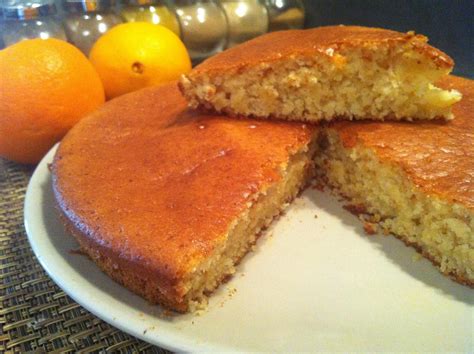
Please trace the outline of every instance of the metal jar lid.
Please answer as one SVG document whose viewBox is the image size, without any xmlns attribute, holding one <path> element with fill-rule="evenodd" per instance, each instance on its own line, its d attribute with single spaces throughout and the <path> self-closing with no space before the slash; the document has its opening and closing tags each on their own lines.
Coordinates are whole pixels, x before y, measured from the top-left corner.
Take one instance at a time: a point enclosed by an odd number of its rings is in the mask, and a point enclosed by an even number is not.
<svg viewBox="0 0 474 354">
<path fill-rule="evenodd" d="M 28 20 L 46 16 L 53 15 L 57 13 L 56 8 L 54 2 L 44 4 L 31 2 L 20 5 L 5 6 L 1 8 L 3 13 L 2 17 L 7 20 Z"/>
<path fill-rule="evenodd" d="M 120 2 L 124 5 L 138 6 L 155 5 L 159 4 L 161 2 L 158 0 L 123 0 Z"/>
<path fill-rule="evenodd" d="M 62 5 L 64 10 L 69 13 L 83 13 L 101 11 L 107 10 L 111 8 L 115 5 L 115 0 L 62 0 Z"/>
</svg>

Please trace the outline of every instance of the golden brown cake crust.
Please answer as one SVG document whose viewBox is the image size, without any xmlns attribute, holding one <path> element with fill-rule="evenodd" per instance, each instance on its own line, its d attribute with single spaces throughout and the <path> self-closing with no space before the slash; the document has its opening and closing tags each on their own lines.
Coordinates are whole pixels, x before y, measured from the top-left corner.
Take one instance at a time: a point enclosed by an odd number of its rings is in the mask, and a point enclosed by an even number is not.
<svg viewBox="0 0 474 354">
<path fill-rule="evenodd" d="M 191 77 L 206 72 L 210 73 L 214 72 L 219 73 L 224 70 L 237 69 L 242 69 L 265 62 L 270 62 L 290 57 L 321 55 L 332 57 L 342 47 L 375 47 L 386 44 L 391 45 L 402 43 L 411 43 L 414 49 L 431 59 L 438 67 L 447 68 L 453 68 L 453 60 L 445 53 L 427 44 L 427 37 L 420 35 L 416 35 L 412 32 L 404 33 L 384 29 L 355 26 L 344 26 L 329 26 L 303 30 L 294 30 L 274 32 L 266 34 L 227 50 L 206 60 L 191 71 L 187 76 Z"/>
<path fill-rule="evenodd" d="M 345 147 L 349 148 L 360 144 L 366 147 L 374 149 L 381 160 L 401 167 L 407 175 L 421 190 L 430 195 L 436 195 L 450 202 L 460 203 L 469 209 L 474 210 L 474 81 L 454 76 L 450 76 L 438 83 L 440 88 L 449 89 L 457 88 L 463 95 L 463 99 L 453 107 L 454 119 L 448 122 L 419 122 L 415 123 L 385 122 L 359 122 L 355 124 L 348 122 L 338 122 L 330 126 L 338 131 Z"/>
<path fill-rule="evenodd" d="M 204 258 L 210 254 L 222 242 L 231 221 L 246 209 L 249 196 L 281 178 L 278 167 L 287 162 L 290 154 L 295 153 L 310 141 L 315 133 L 315 128 L 299 123 L 268 122 L 249 120 L 230 120 L 226 117 L 189 112 L 176 84 L 147 89 L 112 100 L 73 128 L 63 140 L 55 156 L 52 169 L 54 193 L 67 227 L 77 238 L 87 253 L 111 276 L 152 301 L 164 303 L 184 311 L 182 279 Z M 150 289 L 140 289 L 143 285 L 129 279 L 132 272 L 159 288 L 161 295 L 150 295 Z M 127 276 L 120 275 L 123 270 L 128 272 Z"/>
</svg>

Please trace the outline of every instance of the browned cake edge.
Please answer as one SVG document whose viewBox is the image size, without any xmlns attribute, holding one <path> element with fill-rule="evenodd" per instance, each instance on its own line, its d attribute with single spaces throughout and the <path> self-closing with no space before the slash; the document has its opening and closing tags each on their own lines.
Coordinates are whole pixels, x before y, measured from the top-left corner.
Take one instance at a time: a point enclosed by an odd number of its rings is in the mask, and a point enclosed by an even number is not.
<svg viewBox="0 0 474 354">
<path fill-rule="evenodd" d="M 183 313 L 187 311 L 187 304 L 178 300 L 183 298 L 179 293 L 179 287 L 176 281 L 168 286 L 163 285 L 159 286 L 157 280 L 151 277 L 147 277 L 144 272 L 138 272 L 125 261 L 118 256 L 102 247 L 99 243 L 95 242 L 89 238 L 72 222 L 68 218 L 64 213 L 59 206 L 56 206 L 65 230 L 75 238 L 79 244 L 82 252 L 86 255 L 105 273 L 111 278 L 136 294 L 141 296 L 151 303 L 156 304 L 160 304 L 167 308 Z M 174 296 L 169 295 L 174 293 Z"/>
</svg>

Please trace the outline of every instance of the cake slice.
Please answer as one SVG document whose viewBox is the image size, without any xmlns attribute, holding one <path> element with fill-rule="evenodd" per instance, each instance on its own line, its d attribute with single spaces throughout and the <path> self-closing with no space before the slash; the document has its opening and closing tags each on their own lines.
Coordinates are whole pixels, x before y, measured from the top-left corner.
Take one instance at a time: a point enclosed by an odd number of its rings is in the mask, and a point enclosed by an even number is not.
<svg viewBox="0 0 474 354">
<path fill-rule="evenodd" d="M 264 118 L 273 118 L 314 122 L 336 118 L 349 119 L 396 120 L 429 119 L 442 118 L 447 120 L 453 118 L 450 107 L 462 97 L 457 90 L 444 90 L 435 86 L 434 82 L 445 76 L 452 70 L 453 62 L 448 55 L 428 45 L 426 37 L 412 33 L 401 33 L 384 29 L 349 26 L 331 26 L 305 30 L 294 30 L 269 33 L 213 56 L 182 77 L 180 81 L 180 88 L 192 107 L 202 107 L 235 116 L 240 115 Z"/>
<path fill-rule="evenodd" d="M 349 200 L 353 211 L 371 215 L 371 222 L 378 223 L 385 232 L 394 234 L 406 243 L 412 246 L 438 266 L 441 271 L 461 283 L 474 287 L 474 81 L 455 77 L 448 77 L 439 83 L 445 90 L 458 89 L 463 95 L 463 99 L 452 108 L 456 118 L 449 122 L 420 122 L 416 124 L 403 122 L 337 122 L 326 127 L 319 138 L 321 151 L 317 156 L 318 171 L 327 182 Z M 372 225 L 368 224 L 368 231 L 372 231 Z"/>
<path fill-rule="evenodd" d="M 217 115 L 196 113 L 189 110 L 176 84 L 167 86 L 147 89 L 117 98 L 77 124 L 61 142 L 52 166 L 54 194 L 65 225 L 78 241 L 83 251 L 111 277 L 133 291 L 150 301 L 180 312 L 192 311 L 206 303 L 208 295 L 222 282 L 234 273 L 236 265 L 255 242 L 260 232 L 281 212 L 314 174 L 313 155 L 317 145 L 317 129 L 304 124 L 231 119 Z"/>
</svg>

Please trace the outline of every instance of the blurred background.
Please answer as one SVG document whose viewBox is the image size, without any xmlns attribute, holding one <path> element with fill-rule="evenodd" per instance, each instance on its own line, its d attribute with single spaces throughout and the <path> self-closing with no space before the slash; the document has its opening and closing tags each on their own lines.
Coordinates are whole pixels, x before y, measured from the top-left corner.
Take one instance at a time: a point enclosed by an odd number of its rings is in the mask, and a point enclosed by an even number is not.
<svg viewBox="0 0 474 354">
<path fill-rule="evenodd" d="M 97 38 L 114 26 L 123 22 L 145 21 L 165 25 L 179 36 L 186 46 L 194 64 L 222 50 L 267 32 L 277 30 L 338 24 L 376 26 L 405 32 L 411 30 L 427 35 L 431 44 L 448 53 L 456 62 L 454 74 L 474 78 L 474 0 L 326 0 L 223 0 L 219 1 L 201 0 L 182 0 L 172 1 L 148 0 L 2 0 L 0 8 L 0 46 L 5 47 L 25 38 L 52 37 L 66 39 L 78 47 L 87 55 Z"/>
<path fill-rule="evenodd" d="M 449 54 L 455 61 L 456 65 L 454 70 L 455 74 L 467 77 L 474 78 L 474 1 L 469 0 L 339 0 L 314 0 L 305 2 L 307 18 L 306 16 L 305 26 L 310 27 L 337 24 L 375 26 L 406 32 L 410 30 L 429 36 L 429 43 Z"/>
</svg>

